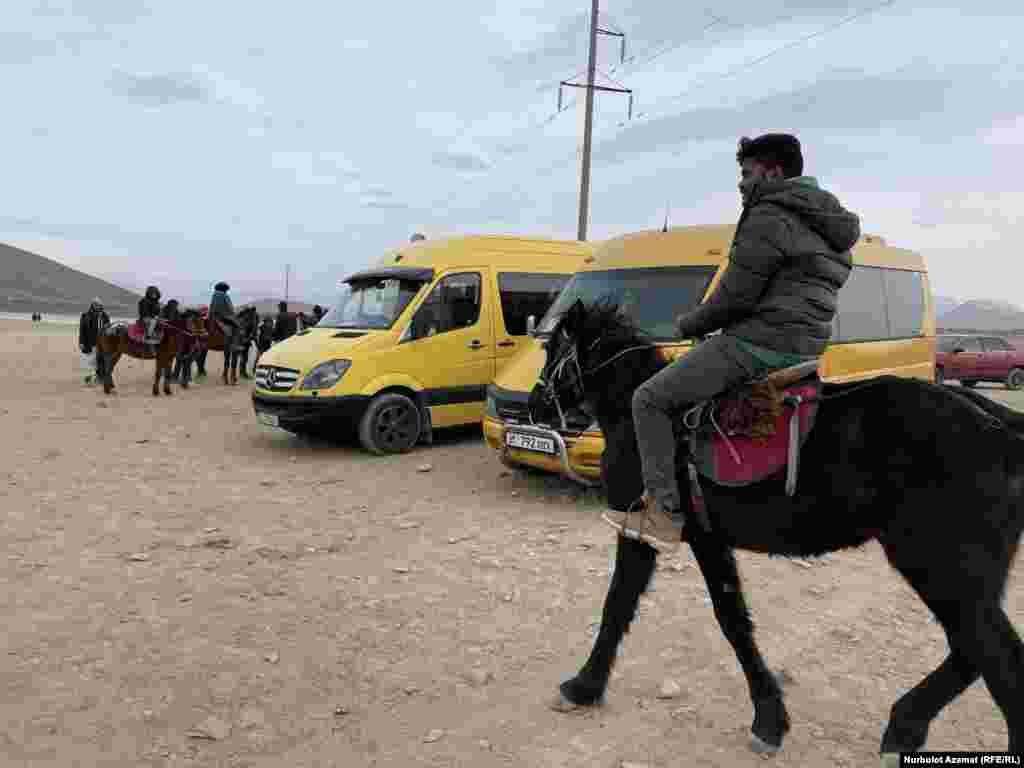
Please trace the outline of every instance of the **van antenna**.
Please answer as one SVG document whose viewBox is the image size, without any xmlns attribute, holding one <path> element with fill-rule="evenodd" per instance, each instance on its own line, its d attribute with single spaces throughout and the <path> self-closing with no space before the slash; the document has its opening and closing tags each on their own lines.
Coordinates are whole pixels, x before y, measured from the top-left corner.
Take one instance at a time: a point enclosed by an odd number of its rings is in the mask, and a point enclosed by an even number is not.
<svg viewBox="0 0 1024 768">
<path fill-rule="evenodd" d="M 663 233 L 667 233 L 669 226 L 669 203 L 666 204 L 664 224 L 662 230 Z"/>
</svg>

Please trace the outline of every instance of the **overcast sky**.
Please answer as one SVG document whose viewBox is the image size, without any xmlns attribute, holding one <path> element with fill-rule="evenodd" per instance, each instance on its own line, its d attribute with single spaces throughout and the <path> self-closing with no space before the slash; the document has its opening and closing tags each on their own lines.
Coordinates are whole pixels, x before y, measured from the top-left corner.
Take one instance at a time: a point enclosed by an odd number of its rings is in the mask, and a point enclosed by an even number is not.
<svg viewBox="0 0 1024 768">
<path fill-rule="evenodd" d="M 557 82 L 585 69 L 589 4 L 584 0 L 485 0 L 257 3 L 221 0 L 6 0 L 0 30 L 0 71 L 5 116 L 0 125 L 4 183 L 0 187 L 0 239 L 133 287 L 154 282 L 187 299 L 205 294 L 212 283 L 225 278 L 240 299 L 282 293 L 285 263 L 292 263 L 292 296 L 329 301 L 335 281 L 420 230 L 430 238 L 472 231 L 576 238 L 581 108 L 571 106 L 556 116 Z M 1021 303 L 1024 190 L 1024 22 L 1017 2 L 932 2 L 848 3 L 841 0 L 766 0 L 753 10 L 740 0 L 701 5 L 640 0 L 602 0 L 602 26 L 627 33 L 627 62 L 619 63 L 619 39 L 601 38 L 598 68 L 619 83 L 635 89 L 633 120 L 626 121 L 627 97 L 599 92 L 596 100 L 590 238 L 661 226 L 668 205 L 672 225 L 734 221 L 738 212 L 736 137 L 768 131 L 794 131 L 804 143 L 807 170 L 862 217 L 863 228 L 927 255 L 936 293 L 961 298 L 997 298 Z M 567 104 L 583 92 L 567 89 Z"/>
</svg>

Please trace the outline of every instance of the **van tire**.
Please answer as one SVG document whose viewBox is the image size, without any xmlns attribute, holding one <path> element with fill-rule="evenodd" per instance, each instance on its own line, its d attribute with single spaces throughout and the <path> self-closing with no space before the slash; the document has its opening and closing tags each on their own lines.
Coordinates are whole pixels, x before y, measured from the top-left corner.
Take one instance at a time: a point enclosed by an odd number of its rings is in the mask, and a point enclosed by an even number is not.
<svg viewBox="0 0 1024 768">
<path fill-rule="evenodd" d="M 1005 382 L 1007 389 L 1014 390 L 1018 390 L 1024 387 L 1024 369 L 1018 368 L 1014 368 L 1009 373 Z"/>
<path fill-rule="evenodd" d="M 420 412 L 416 404 L 406 396 L 393 392 L 379 395 L 372 400 L 360 421 L 359 432 L 360 442 L 367 451 L 379 455 L 405 453 L 411 450 L 416 444 L 420 436 L 422 421 Z"/>
</svg>

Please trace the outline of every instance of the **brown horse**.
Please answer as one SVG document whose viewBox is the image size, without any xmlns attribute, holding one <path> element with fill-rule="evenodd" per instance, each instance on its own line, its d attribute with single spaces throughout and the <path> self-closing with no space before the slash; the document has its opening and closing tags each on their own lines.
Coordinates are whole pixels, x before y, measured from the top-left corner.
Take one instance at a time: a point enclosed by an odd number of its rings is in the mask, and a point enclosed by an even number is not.
<svg viewBox="0 0 1024 768">
<path fill-rule="evenodd" d="M 180 347 L 184 346 L 199 328 L 199 318 L 184 320 L 177 310 L 177 305 L 169 303 L 159 321 L 161 337 L 155 352 L 140 340 L 137 330 L 137 324 L 116 323 L 103 328 L 97 340 L 97 369 L 102 379 L 105 393 L 109 394 L 116 388 L 113 381 L 113 371 L 122 355 L 145 360 L 156 360 L 152 394 L 157 397 L 160 393 L 160 382 L 163 375 L 163 390 L 166 395 L 173 394 L 170 386 L 171 368 Z"/>
<path fill-rule="evenodd" d="M 235 342 L 230 349 L 226 349 L 225 336 L 223 331 L 217 321 L 212 318 L 206 318 L 206 329 L 208 336 L 206 343 L 206 349 L 224 352 L 224 365 L 222 380 L 224 384 L 237 384 L 238 380 L 239 363 L 247 360 L 249 346 L 253 341 L 259 321 L 259 316 L 254 306 L 248 306 L 238 312 L 235 318 L 239 326 L 234 335 Z M 243 378 L 248 378 L 243 363 L 242 374 Z"/>
</svg>

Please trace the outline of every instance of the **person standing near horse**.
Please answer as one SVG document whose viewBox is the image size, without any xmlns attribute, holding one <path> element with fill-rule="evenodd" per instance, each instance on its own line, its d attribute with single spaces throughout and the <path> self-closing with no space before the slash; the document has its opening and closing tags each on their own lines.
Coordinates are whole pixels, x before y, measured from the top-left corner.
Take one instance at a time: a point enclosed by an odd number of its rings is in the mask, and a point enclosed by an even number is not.
<svg viewBox="0 0 1024 768">
<path fill-rule="evenodd" d="M 89 308 L 80 317 L 79 347 L 82 354 L 87 355 L 95 354 L 94 373 L 85 375 L 85 384 L 91 384 L 94 379 L 98 382 L 102 379 L 101 358 L 96 349 L 98 337 L 103 328 L 110 324 L 110 318 L 106 312 L 102 300 L 94 297 Z"/>
<path fill-rule="evenodd" d="M 148 286 L 144 296 L 138 303 L 139 322 L 143 330 L 143 341 L 149 350 L 155 354 L 156 348 L 160 340 L 158 333 L 159 318 L 161 313 L 160 292 L 156 286 Z"/>
<path fill-rule="evenodd" d="M 739 188 L 743 204 L 729 255 L 729 264 L 708 300 L 675 320 L 680 338 L 697 338 L 720 331 L 650 378 L 634 392 L 632 407 L 645 491 L 627 512 L 608 511 L 602 516 L 613 528 L 635 530 L 642 540 L 663 553 L 679 548 L 685 523 L 677 480 L 673 414 L 683 406 L 707 400 L 742 382 L 820 357 L 830 339 L 839 291 L 853 269 L 851 249 L 860 237 L 859 217 L 844 208 L 833 194 L 821 188 L 814 177 L 803 175 L 803 159 L 799 140 L 790 134 L 765 134 L 755 139 L 741 138 L 736 158 L 742 172 Z"/>
</svg>

